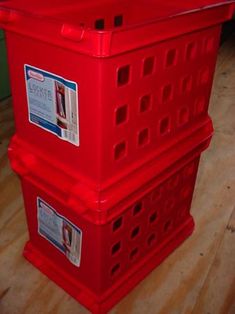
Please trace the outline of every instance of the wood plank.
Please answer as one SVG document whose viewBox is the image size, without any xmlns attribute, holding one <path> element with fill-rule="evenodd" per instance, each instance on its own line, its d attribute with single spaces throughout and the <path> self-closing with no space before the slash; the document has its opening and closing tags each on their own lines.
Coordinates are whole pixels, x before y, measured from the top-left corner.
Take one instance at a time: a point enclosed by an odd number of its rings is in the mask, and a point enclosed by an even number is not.
<svg viewBox="0 0 235 314">
<path fill-rule="evenodd" d="M 200 292 L 199 296 L 192 314 L 203 313 L 211 314 L 215 313 L 224 314 L 235 314 L 235 244 L 235 223 L 234 219 L 235 215 L 235 207 L 227 227 L 221 244 L 206 280 Z"/>
</svg>

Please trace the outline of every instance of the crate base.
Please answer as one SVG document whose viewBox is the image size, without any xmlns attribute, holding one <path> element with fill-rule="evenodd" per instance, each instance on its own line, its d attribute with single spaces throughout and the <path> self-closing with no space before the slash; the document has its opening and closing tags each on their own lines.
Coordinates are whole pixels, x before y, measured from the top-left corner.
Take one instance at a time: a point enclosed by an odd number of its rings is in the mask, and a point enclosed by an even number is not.
<svg viewBox="0 0 235 314">
<path fill-rule="evenodd" d="M 70 276 L 57 266 L 56 262 L 50 260 L 29 241 L 26 245 L 23 254 L 25 258 L 49 278 L 62 288 L 79 302 L 87 308 L 94 314 L 105 314 L 125 296 L 141 281 L 153 270 L 171 253 L 185 240 L 191 235 L 194 229 L 194 223 L 193 219 L 190 215 L 189 218 L 174 232 L 161 245 L 151 252 L 134 267 L 117 282 L 102 296 L 97 296 L 79 283 L 76 279 Z"/>
</svg>

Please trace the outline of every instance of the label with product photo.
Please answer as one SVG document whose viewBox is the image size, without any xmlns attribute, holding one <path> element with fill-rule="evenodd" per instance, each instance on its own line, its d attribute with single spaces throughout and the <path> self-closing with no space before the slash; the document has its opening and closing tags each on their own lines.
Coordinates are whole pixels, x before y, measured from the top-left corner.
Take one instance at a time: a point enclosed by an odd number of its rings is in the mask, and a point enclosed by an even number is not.
<svg viewBox="0 0 235 314">
<path fill-rule="evenodd" d="M 78 101 L 78 87 L 77 83 L 67 80 L 62 77 L 26 64 L 24 67 L 25 72 L 26 88 L 28 104 L 29 120 L 32 123 L 55 135 L 63 140 L 67 141 L 79 147 L 79 124 Z"/>
<path fill-rule="evenodd" d="M 37 207 L 38 229 L 38 233 L 47 240 L 65 255 L 72 264 L 78 267 L 80 266 L 81 256 L 82 232 L 78 227 L 73 224 L 63 216 L 59 215 L 53 208 L 40 198 L 38 196 L 37 201 Z"/>
</svg>

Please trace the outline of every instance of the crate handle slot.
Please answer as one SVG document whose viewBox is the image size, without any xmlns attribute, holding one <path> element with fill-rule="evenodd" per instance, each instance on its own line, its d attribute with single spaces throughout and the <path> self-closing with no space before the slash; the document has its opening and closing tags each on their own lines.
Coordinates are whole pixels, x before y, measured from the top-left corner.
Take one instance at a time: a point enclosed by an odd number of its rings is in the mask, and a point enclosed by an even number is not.
<svg viewBox="0 0 235 314">
<path fill-rule="evenodd" d="M 63 37 L 70 40 L 78 42 L 82 41 L 84 37 L 85 31 L 84 27 L 81 27 L 79 28 L 65 23 L 65 24 L 62 25 L 61 32 L 62 37 Z"/>
</svg>

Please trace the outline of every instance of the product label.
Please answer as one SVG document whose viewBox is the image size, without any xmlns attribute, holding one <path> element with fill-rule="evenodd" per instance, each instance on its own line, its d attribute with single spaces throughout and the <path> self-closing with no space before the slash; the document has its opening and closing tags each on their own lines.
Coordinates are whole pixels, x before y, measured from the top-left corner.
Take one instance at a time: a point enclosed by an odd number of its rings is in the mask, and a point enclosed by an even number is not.
<svg viewBox="0 0 235 314">
<path fill-rule="evenodd" d="M 79 147 L 79 133 L 78 100 L 78 87 L 76 83 L 65 79 L 56 75 L 28 65 L 25 65 L 25 74 L 27 97 L 28 103 L 29 121 L 34 124 L 54 134 L 63 140 L 67 141 Z"/>
<path fill-rule="evenodd" d="M 38 233 L 52 244 L 64 254 L 69 260 L 73 264 L 78 267 L 80 266 L 81 254 L 82 232 L 81 230 L 64 217 L 58 214 L 53 208 L 40 198 L 37 198 L 37 206 L 38 228 Z"/>
</svg>

